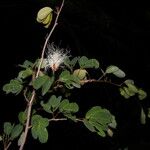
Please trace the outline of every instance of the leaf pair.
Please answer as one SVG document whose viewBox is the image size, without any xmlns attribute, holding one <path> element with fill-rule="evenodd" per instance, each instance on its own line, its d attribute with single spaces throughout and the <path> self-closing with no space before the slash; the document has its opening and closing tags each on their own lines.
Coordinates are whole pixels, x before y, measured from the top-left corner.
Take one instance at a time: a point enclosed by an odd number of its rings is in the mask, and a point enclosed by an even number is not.
<svg viewBox="0 0 150 150">
<path fill-rule="evenodd" d="M 123 78 L 125 77 L 125 73 L 119 68 L 117 66 L 111 65 L 107 67 L 105 73 L 106 74 L 114 74 L 116 77 Z"/>
<path fill-rule="evenodd" d="M 10 79 L 10 83 L 4 85 L 3 87 L 3 91 L 7 92 L 6 93 L 6 94 L 11 93 L 16 94 L 16 95 L 20 93 L 22 91 L 23 87 L 22 82 L 20 80 L 16 79 L 12 79 L 11 81 Z"/>
<path fill-rule="evenodd" d="M 140 100 L 142 100 L 146 98 L 147 97 L 147 93 L 141 89 L 140 89 L 135 86 L 133 81 L 131 80 L 127 80 L 124 82 L 126 86 L 121 87 L 119 90 L 120 90 L 120 94 L 125 98 L 127 99 L 130 98 L 130 97 L 136 95 L 134 94 L 138 94 L 139 101 Z"/>
<path fill-rule="evenodd" d="M 9 122 L 5 122 L 4 125 L 4 133 L 11 138 L 9 139 L 12 140 L 18 137 L 21 133 L 23 129 L 23 125 L 19 124 L 15 125 L 13 125 Z"/>
<path fill-rule="evenodd" d="M 106 133 L 105 133 L 109 128 L 108 129 L 110 123 L 111 124 L 113 121 L 113 127 L 116 127 L 116 123 L 114 118 L 108 110 L 104 109 L 103 109 L 99 106 L 94 106 L 96 107 L 92 107 L 86 114 L 85 118 L 83 122 L 86 127 L 92 132 L 97 132 L 97 134 L 103 137 L 107 136 L 106 135 Z"/>
<path fill-rule="evenodd" d="M 65 86 L 69 89 L 73 89 L 74 87 L 79 88 L 81 87 L 80 83 L 80 79 L 76 76 L 74 74 L 70 74 L 70 72 L 66 70 L 62 72 L 59 77 L 59 81 L 63 82 Z"/>
<path fill-rule="evenodd" d="M 33 115 L 31 121 L 32 129 L 31 127 L 31 132 L 34 139 L 38 139 L 41 143 L 46 143 L 48 139 L 48 132 L 46 128 L 49 124 L 49 122 L 47 118 L 43 118 L 42 116 L 38 115 Z"/>
<path fill-rule="evenodd" d="M 42 88 L 42 95 L 44 95 L 48 92 L 52 85 L 54 81 L 54 76 L 50 77 L 46 75 L 41 75 L 43 76 L 40 76 L 34 80 L 32 84 L 35 89 L 37 90 L 41 88 Z"/>
<path fill-rule="evenodd" d="M 78 60 L 80 68 L 84 69 L 85 68 L 95 68 L 95 69 L 99 68 L 99 64 L 98 60 L 94 59 L 89 59 L 85 56 L 83 56 Z"/>
</svg>

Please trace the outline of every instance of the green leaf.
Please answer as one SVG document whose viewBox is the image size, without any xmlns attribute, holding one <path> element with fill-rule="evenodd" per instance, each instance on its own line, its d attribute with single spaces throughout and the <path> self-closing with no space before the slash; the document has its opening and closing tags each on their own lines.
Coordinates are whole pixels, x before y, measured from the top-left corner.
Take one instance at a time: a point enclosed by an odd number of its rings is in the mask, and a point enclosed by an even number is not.
<svg viewBox="0 0 150 150">
<path fill-rule="evenodd" d="M 142 107 L 141 109 L 141 119 L 140 117 L 141 124 L 146 124 L 146 116 L 144 111 Z"/>
<path fill-rule="evenodd" d="M 91 68 L 95 68 L 95 69 L 99 68 L 100 65 L 99 64 L 98 60 L 94 59 L 90 59 L 89 62 L 89 67 Z"/>
<path fill-rule="evenodd" d="M 117 66 L 111 65 L 107 67 L 105 73 L 109 74 L 112 73 L 113 73 L 119 70 L 119 68 Z"/>
<path fill-rule="evenodd" d="M 106 136 L 105 132 L 108 128 L 107 125 L 103 125 L 97 122 L 98 121 L 94 119 L 90 119 L 89 122 L 96 130 L 97 134 L 98 134 L 103 137 L 105 137 Z"/>
<path fill-rule="evenodd" d="M 83 122 L 86 127 L 92 132 L 96 132 L 96 131 L 93 125 L 91 125 L 87 119 L 84 119 Z"/>
<path fill-rule="evenodd" d="M 70 78 L 70 72 L 66 70 L 64 71 L 60 74 L 59 79 L 60 81 L 65 82 Z"/>
<path fill-rule="evenodd" d="M 26 120 L 26 112 L 20 112 L 18 116 L 18 118 L 20 122 L 20 123 L 24 125 L 24 124 Z"/>
<path fill-rule="evenodd" d="M 126 99 L 129 99 L 130 97 L 125 91 L 123 88 L 119 88 L 119 89 L 121 96 L 122 96 Z"/>
<path fill-rule="evenodd" d="M 85 118 L 87 119 L 91 118 L 94 114 L 98 112 L 99 113 L 102 108 L 99 106 L 95 106 L 91 108 L 86 114 Z"/>
<path fill-rule="evenodd" d="M 100 135 L 102 137 L 106 137 L 106 133 L 101 129 L 99 129 L 98 133 L 97 131 L 98 135 Z"/>
<path fill-rule="evenodd" d="M 77 77 L 81 80 L 86 79 L 87 71 L 84 69 L 76 69 L 75 71 L 74 69 L 73 75 Z"/>
<path fill-rule="evenodd" d="M 81 67 L 82 69 L 85 68 L 99 68 L 99 64 L 98 60 L 94 59 L 89 59 L 85 56 L 83 56 L 78 60 L 79 62 L 80 69 Z"/>
<path fill-rule="evenodd" d="M 128 85 L 129 91 L 136 93 L 138 93 L 138 89 L 135 85 L 130 83 L 126 83 L 127 87 Z"/>
<path fill-rule="evenodd" d="M 110 74 L 111 73 L 120 78 L 124 78 L 125 77 L 125 73 L 120 69 L 116 66 L 112 65 L 108 67 L 107 66 L 105 73 Z"/>
<path fill-rule="evenodd" d="M 130 79 L 128 79 L 123 82 L 127 85 L 128 84 L 133 84 L 134 86 L 134 81 Z"/>
<path fill-rule="evenodd" d="M 144 90 L 140 89 L 138 91 L 138 96 L 139 100 L 142 100 L 146 98 L 147 96 L 147 94 Z"/>
<path fill-rule="evenodd" d="M 67 59 L 65 59 L 64 64 L 68 67 L 72 69 L 76 64 L 79 58 L 80 57 L 74 57 L 71 61 L 67 56 Z"/>
<path fill-rule="evenodd" d="M 126 76 L 124 72 L 120 69 L 117 71 L 112 73 L 117 77 L 120 78 L 124 78 Z"/>
<path fill-rule="evenodd" d="M 22 83 L 18 80 L 16 79 L 14 79 L 10 81 L 10 83 L 4 85 L 3 87 L 3 91 L 7 92 L 6 93 L 6 94 L 11 93 L 16 94 L 16 95 L 20 93 L 22 91 L 23 87 Z"/>
<path fill-rule="evenodd" d="M 58 97 L 58 98 L 54 95 L 52 95 L 48 102 L 44 104 L 45 103 L 41 102 L 41 105 L 46 112 L 51 113 L 55 111 L 56 111 L 60 104 L 61 98 L 61 96 Z"/>
<path fill-rule="evenodd" d="M 42 95 L 44 95 L 48 92 L 52 85 L 54 81 L 54 76 L 53 76 L 49 78 L 47 78 L 47 79 L 43 85 L 42 86 Z"/>
<path fill-rule="evenodd" d="M 116 129 L 117 125 L 117 123 L 115 118 L 116 117 L 112 115 L 112 119 L 111 123 L 107 124 L 109 125 L 109 127 Z"/>
<path fill-rule="evenodd" d="M 43 86 L 48 79 L 49 77 L 47 75 L 43 75 L 41 76 L 40 76 L 34 80 L 32 84 L 33 84 L 33 87 L 37 90 Z"/>
<path fill-rule="evenodd" d="M 19 139 L 18 142 L 18 146 L 22 146 L 21 145 L 24 139 L 25 133 L 23 131 L 22 134 L 21 134 Z"/>
<path fill-rule="evenodd" d="M 77 116 L 70 114 L 72 113 L 65 113 L 64 116 L 67 117 L 67 118 L 73 120 L 71 121 L 77 122 L 76 117 Z"/>
<path fill-rule="evenodd" d="M 64 100 L 60 103 L 59 110 L 60 108 L 60 112 L 67 113 L 74 113 L 78 112 L 79 108 L 80 107 L 76 104 L 78 103 L 69 103 L 69 101 L 68 100 Z"/>
<path fill-rule="evenodd" d="M 46 143 L 48 139 L 48 132 L 46 128 L 49 124 L 49 122 L 47 118 L 43 118 L 42 116 L 38 115 L 34 115 L 31 120 L 31 126 L 32 124 L 31 132 L 34 139 L 40 139 L 38 140 L 42 143 Z"/>
<path fill-rule="evenodd" d="M 20 135 L 23 130 L 23 125 L 19 124 L 17 124 L 13 129 L 11 133 L 11 138 L 12 140 L 16 138 Z"/>
<path fill-rule="evenodd" d="M 42 63 L 40 68 L 43 69 L 46 67 L 47 63 L 46 59 L 43 59 Z M 41 62 L 41 59 L 37 59 L 35 63 L 35 66 L 38 68 Z"/>
<path fill-rule="evenodd" d="M 112 119 L 112 115 L 111 114 L 107 109 L 103 109 L 99 106 L 94 106 L 96 107 L 92 107 L 86 114 L 86 117 L 84 118 L 89 119 L 96 120 L 97 122 L 103 125 L 111 123 Z"/>
<path fill-rule="evenodd" d="M 52 12 L 53 10 L 49 7 L 44 7 L 38 11 L 37 18 L 36 20 L 38 20 L 36 21 L 45 25 L 45 28 L 48 28 L 51 23 L 52 19 L 52 15 L 53 17 Z"/>
<path fill-rule="evenodd" d="M 9 122 L 5 122 L 4 125 L 4 133 L 9 136 L 11 133 L 14 126 L 10 124 L 12 123 Z"/>
<path fill-rule="evenodd" d="M 23 79 L 24 79 L 32 75 L 33 71 L 32 72 L 31 68 L 27 68 L 26 70 L 23 70 L 19 72 L 18 78 Z"/>
<path fill-rule="evenodd" d="M 81 87 L 79 78 L 77 76 L 73 75 L 71 75 L 69 71 L 64 71 L 60 74 L 59 79 L 60 81 L 65 83 L 65 86 L 69 89 L 73 89 L 75 87 L 80 88 Z"/>
<path fill-rule="evenodd" d="M 135 94 L 135 92 L 131 89 L 129 87 L 127 88 L 128 87 L 123 87 L 123 89 L 128 96 L 134 96 Z"/>
<path fill-rule="evenodd" d="M 33 67 L 33 63 L 27 60 L 22 64 L 24 65 L 19 65 L 20 67 L 25 68 Z"/>
</svg>

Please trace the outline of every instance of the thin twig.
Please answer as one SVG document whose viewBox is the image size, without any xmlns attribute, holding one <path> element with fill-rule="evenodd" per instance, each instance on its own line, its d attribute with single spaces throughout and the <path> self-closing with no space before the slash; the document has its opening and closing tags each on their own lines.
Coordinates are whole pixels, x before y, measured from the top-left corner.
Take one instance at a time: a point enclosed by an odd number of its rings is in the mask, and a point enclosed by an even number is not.
<svg viewBox="0 0 150 150">
<path fill-rule="evenodd" d="M 37 72 L 35 77 L 37 78 L 39 75 L 41 67 L 43 61 L 44 55 L 46 48 L 48 42 L 54 30 L 58 23 L 57 23 L 59 16 L 64 4 L 64 0 L 63 0 L 61 6 L 59 10 L 57 10 L 57 15 L 53 26 L 45 41 L 42 51 L 41 55 L 40 64 L 39 64 Z M 31 98 L 28 104 L 27 119 L 24 133 L 24 137 L 23 139 L 20 147 L 19 150 L 23 150 L 27 137 L 30 123 L 31 116 L 31 112 L 33 103 L 35 96 L 35 90 L 33 90 Z"/>
<path fill-rule="evenodd" d="M 114 83 L 110 81 L 106 80 L 98 80 L 94 79 L 90 79 L 88 80 L 81 80 L 80 83 L 89 83 L 93 82 L 98 83 L 106 83 L 117 86 L 117 87 L 121 87 L 122 83 L 120 84 Z"/>
<path fill-rule="evenodd" d="M 10 141 L 7 146 L 8 147 L 4 148 L 4 150 L 8 150 L 8 149 L 12 143 L 11 141 Z"/>
<path fill-rule="evenodd" d="M 49 122 L 54 121 L 57 121 L 55 122 L 60 121 L 67 121 L 69 119 L 65 118 L 53 118 L 49 119 Z M 76 118 L 75 121 L 83 122 L 83 119 Z"/>
</svg>

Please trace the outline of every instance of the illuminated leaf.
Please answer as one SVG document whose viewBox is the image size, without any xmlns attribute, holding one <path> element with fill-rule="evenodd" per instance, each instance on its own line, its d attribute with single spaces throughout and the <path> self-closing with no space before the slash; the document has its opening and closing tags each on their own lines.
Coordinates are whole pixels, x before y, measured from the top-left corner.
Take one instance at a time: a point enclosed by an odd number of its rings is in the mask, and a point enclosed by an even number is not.
<svg viewBox="0 0 150 150">
<path fill-rule="evenodd" d="M 10 133 L 11 133 L 14 126 L 13 125 L 12 126 L 10 122 L 5 122 L 4 125 L 4 132 L 6 135 L 10 135 Z"/>
<path fill-rule="evenodd" d="M 44 95 L 48 92 L 52 85 L 54 81 L 54 76 L 50 77 L 48 77 L 44 84 L 42 86 L 42 95 Z"/>
<path fill-rule="evenodd" d="M 27 68 L 27 69 L 19 72 L 18 78 L 24 79 L 32 75 L 33 71 L 29 68 Z"/>
<path fill-rule="evenodd" d="M 96 132 L 96 131 L 93 125 L 91 125 L 87 119 L 84 119 L 83 122 L 86 127 L 92 132 Z"/>
<path fill-rule="evenodd" d="M 138 91 L 138 96 L 139 100 L 142 100 L 146 98 L 147 96 L 147 94 L 144 90 L 140 89 Z"/>
<path fill-rule="evenodd" d="M 31 132 L 34 139 L 40 139 L 38 140 L 42 143 L 46 143 L 48 139 L 48 132 L 46 128 L 49 124 L 49 122 L 47 118 L 43 118 L 42 116 L 38 115 L 34 115 L 31 120 L 31 126 L 32 124 Z"/>
<path fill-rule="evenodd" d="M 21 124 L 24 124 L 26 120 L 26 116 L 27 118 L 26 113 L 27 112 L 20 112 L 18 116 L 18 118 Z"/>
<path fill-rule="evenodd" d="M 81 80 L 85 79 L 87 74 L 87 71 L 84 69 L 76 69 L 75 71 L 74 69 L 73 75 L 76 76 Z"/>
<path fill-rule="evenodd" d="M 11 134 L 11 138 L 12 140 L 18 137 L 21 133 L 23 129 L 23 125 L 19 124 L 17 124 L 12 130 Z"/>
<path fill-rule="evenodd" d="M 42 100 L 41 105 L 46 112 L 51 113 L 55 111 L 57 111 L 55 110 L 59 107 L 61 99 L 61 96 L 58 97 L 58 98 L 54 95 L 52 95 L 50 99 L 49 99 L 47 103 L 43 103 L 43 102 Z"/>
<path fill-rule="evenodd" d="M 33 87 L 37 90 L 42 87 L 44 83 L 48 80 L 49 77 L 47 75 L 44 75 L 40 76 L 34 80 L 32 84 L 33 84 Z"/>
<path fill-rule="evenodd" d="M 16 94 L 16 95 L 20 93 L 22 91 L 23 87 L 22 83 L 18 80 L 16 79 L 14 79 L 10 81 L 10 83 L 4 85 L 3 87 L 3 91 L 7 92 L 6 93 L 6 94 L 11 93 Z"/>
<path fill-rule="evenodd" d="M 37 18 L 37 22 L 44 24 L 44 27 L 47 28 L 48 28 L 51 23 L 52 19 L 52 15 L 53 17 L 52 12 L 53 10 L 49 7 L 45 7 L 43 8 L 38 11 Z"/>
<path fill-rule="evenodd" d="M 107 66 L 105 73 L 110 74 L 111 73 L 120 78 L 124 78 L 125 77 L 125 73 L 120 69 L 116 66 L 112 65 L 108 67 Z"/>
<path fill-rule="evenodd" d="M 18 142 L 18 146 L 22 146 L 21 145 L 23 142 L 25 135 L 25 133 L 23 131 L 22 134 L 21 134 L 19 139 Z"/>
<path fill-rule="evenodd" d="M 146 116 L 144 111 L 142 107 L 141 110 L 141 120 L 140 118 L 141 124 L 146 124 Z"/>
</svg>

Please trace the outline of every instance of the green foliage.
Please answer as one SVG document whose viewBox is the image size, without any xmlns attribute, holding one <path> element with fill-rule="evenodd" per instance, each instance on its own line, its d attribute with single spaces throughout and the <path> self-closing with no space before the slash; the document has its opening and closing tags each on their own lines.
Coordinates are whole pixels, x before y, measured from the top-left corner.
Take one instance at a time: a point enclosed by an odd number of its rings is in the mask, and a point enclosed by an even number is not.
<svg viewBox="0 0 150 150">
<path fill-rule="evenodd" d="M 122 86 L 119 90 L 120 90 L 120 94 L 126 99 L 129 99 L 130 97 L 136 95 L 134 94 L 138 94 L 139 101 L 140 100 L 142 100 L 146 98 L 147 96 L 147 94 L 144 90 L 140 89 L 134 85 L 134 81 L 132 80 L 127 80 L 124 82 L 126 86 Z"/>
<path fill-rule="evenodd" d="M 52 95 L 48 101 L 47 103 L 44 103 L 42 100 L 41 105 L 46 112 L 51 113 L 57 110 L 60 104 L 61 98 L 61 96 L 58 97 L 58 98 L 54 95 Z"/>
<path fill-rule="evenodd" d="M 22 91 L 23 87 L 22 82 L 16 79 L 12 79 L 10 82 L 10 83 L 4 85 L 3 87 L 3 91 L 7 92 L 6 93 L 6 94 L 11 93 L 16 94 L 16 95 L 20 93 Z"/>
<path fill-rule="evenodd" d="M 31 132 L 34 139 L 38 139 L 41 143 L 46 143 L 48 139 L 48 132 L 46 128 L 49 124 L 49 122 L 47 118 L 43 118 L 42 116 L 38 115 L 34 115 L 32 116 L 31 125 L 32 125 Z"/>
<path fill-rule="evenodd" d="M 21 124 L 13 125 L 9 122 L 5 122 L 4 125 L 4 133 L 8 136 L 9 136 L 11 140 L 15 139 L 16 138 L 20 135 L 23 129 L 23 126 Z"/>
<path fill-rule="evenodd" d="M 72 70 L 75 66 L 77 63 L 79 59 L 79 57 L 74 57 L 71 61 L 69 58 L 65 59 L 64 64 L 69 68 Z"/>
<path fill-rule="evenodd" d="M 147 97 L 147 93 L 143 89 L 139 88 L 135 85 L 133 80 L 129 79 L 120 84 L 112 83 L 109 74 L 112 74 L 119 78 L 123 78 L 127 75 L 118 67 L 113 65 L 108 66 L 104 72 L 100 67 L 99 61 L 95 59 L 90 59 L 85 56 L 71 58 L 64 54 L 65 53 L 63 49 L 57 49 L 58 47 L 53 46 L 53 52 L 49 54 L 49 57 L 38 59 L 33 63 L 27 60 L 20 66 L 21 70 L 18 74 L 17 78 L 13 79 L 8 83 L 3 86 L 3 90 L 7 94 L 12 93 L 17 95 L 22 91 L 24 98 L 27 103 L 25 111 L 21 111 L 18 115 L 19 124 L 16 125 L 9 122 L 5 122 L 3 127 L 5 132 L 0 136 L 0 141 L 4 140 L 3 141 L 4 145 L 6 145 L 14 139 L 19 138 L 18 142 L 18 146 L 21 146 L 26 139 L 25 131 L 23 131 L 24 128 L 30 131 L 34 139 L 38 139 L 42 143 L 46 143 L 48 140 L 48 132 L 47 127 L 51 121 L 67 120 L 69 119 L 75 122 L 82 122 L 86 128 L 92 132 L 96 133 L 102 137 L 104 137 L 107 135 L 112 136 L 113 132 L 112 130 L 116 128 L 117 124 L 115 118 L 108 110 L 103 108 L 99 106 L 95 106 L 89 109 L 84 118 L 77 118 L 77 114 L 79 111 L 79 105 L 75 102 L 70 102 L 70 100 L 66 99 L 69 90 L 69 95 L 74 88 L 81 88 L 82 84 L 90 83 L 94 82 L 99 83 L 103 82 L 118 86 L 121 95 L 126 99 L 128 99 L 132 96 L 138 95 L 139 100 L 143 100 Z M 44 7 L 38 11 L 37 18 L 37 22 L 43 24 L 45 28 L 49 27 L 52 21 L 53 15 L 53 10 L 49 7 Z M 140 119 L 142 124 L 145 124 L 147 115 L 150 117 L 150 108 L 148 108 L 148 114 L 144 113 L 146 112 L 141 106 L 141 114 Z M 97 71 L 101 71 L 102 76 L 98 79 L 91 77 L 89 73 L 93 69 L 97 69 Z M 51 71 L 47 71 L 47 58 L 50 63 Z M 58 97 L 54 94 L 62 92 L 66 97 L 58 96 Z M 47 45 L 46 42 L 43 48 L 42 54 L 46 54 L 44 49 Z M 57 18 L 59 8 L 57 7 L 55 11 Z M 52 65 L 58 65 L 56 69 L 52 69 Z M 42 116 L 43 110 L 45 111 L 44 114 L 47 118 Z M 64 55 L 64 60 L 59 57 Z M 54 54 L 55 57 L 50 57 L 52 55 Z M 62 63 L 64 67 L 60 67 Z M 54 27 L 56 25 L 54 20 Z M 29 128 L 25 128 L 25 124 L 27 127 Z M 56 54 L 55 52 L 56 47 Z"/>
<path fill-rule="evenodd" d="M 103 137 L 107 136 L 106 135 L 105 131 L 106 132 L 109 128 L 107 127 L 111 126 L 111 122 L 114 128 L 115 126 L 116 128 L 116 124 L 115 119 L 108 110 L 104 109 L 103 110 L 100 106 L 96 106 L 94 107 L 93 107 L 87 112 L 84 120 L 84 124 L 89 130 L 93 132 L 97 132 L 97 134 Z"/>
<path fill-rule="evenodd" d="M 24 125 L 25 122 L 27 118 L 26 117 L 27 113 L 26 115 L 26 112 L 20 112 L 18 116 L 19 122 Z"/>
<path fill-rule="evenodd" d="M 64 83 L 65 86 L 69 89 L 73 89 L 74 87 L 79 88 L 81 87 L 80 83 L 80 79 L 76 76 L 74 74 L 70 74 L 70 72 L 66 70 L 62 72 L 59 77 L 59 81 Z"/>
<path fill-rule="evenodd" d="M 4 133 L 9 136 L 11 134 L 12 130 L 14 127 L 15 126 L 10 124 L 12 123 L 9 122 L 5 122 L 4 125 Z"/>
<path fill-rule="evenodd" d="M 53 17 L 52 12 L 53 10 L 49 7 L 45 7 L 41 9 L 40 9 L 37 15 L 37 22 L 42 23 L 46 29 L 47 28 L 50 26 L 52 19 L 52 15 Z"/>
<path fill-rule="evenodd" d="M 21 67 L 26 69 L 31 67 L 32 68 L 34 64 L 30 61 L 27 60 L 26 59 L 22 65 L 18 65 Z"/>
<path fill-rule="evenodd" d="M 33 72 L 31 68 L 26 68 L 26 70 L 23 70 L 19 72 L 18 78 L 23 79 L 24 79 L 32 75 Z"/>
<path fill-rule="evenodd" d="M 65 99 L 60 103 L 59 108 L 60 112 L 65 113 L 63 114 L 75 113 L 79 111 L 79 105 L 78 107 L 77 103 L 74 102 L 70 103 L 69 100 Z"/>
<path fill-rule="evenodd" d="M 35 89 L 37 90 L 41 88 L 42 88 L 42 95 L 45 95 L 50 89 L 54 81 L 54 76 L 50 77 L 44 74 L 41 76 L 40 76 L 34 80 L 32 84 Z"/>
<path fill-rule="evenodd" d="M 84 69 L 85 68 L 95 68 L 95 69 L 99 68 L 99 64 L 98 60 L 94 59 L 89 59 L 85 56 L 82 56 L 79 60 L 78 59 L 79 63 L 80 68 Z"/>
<path fill-rule="evenodd" d="M 141 119 L 140 117 L 141 124 L 146 124 L 146 115 L 142 107 L 141 109 Z"/>
<path fill-rule="evenodd" d="M 81 80 L 83 80 L 87 78 L 86 75 L 87 75 L 87 71 L 84 69 L 76 69 L 75 71 L 74 69 L 73 75 L 76 76 Z"/>
<path fill-rule="evenodd" d="M 10 135 L 11 140 L 12 140 L 16 138 L 20 135 L 23 130 L 23 125 L 19 124 L 15 125 L 11 132 L 11 137 Z"/>
<path fill-rule="evenodd" d="M 116 77 L 123 78 L 125 77 L 125 73 L 120 69 L 116 66 L 112 65 L 111 65 L 107 67 L 105 73 L 108 74 L 114 74 Z"/>
</svg>

